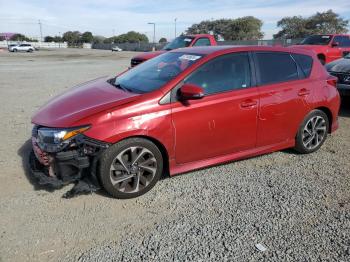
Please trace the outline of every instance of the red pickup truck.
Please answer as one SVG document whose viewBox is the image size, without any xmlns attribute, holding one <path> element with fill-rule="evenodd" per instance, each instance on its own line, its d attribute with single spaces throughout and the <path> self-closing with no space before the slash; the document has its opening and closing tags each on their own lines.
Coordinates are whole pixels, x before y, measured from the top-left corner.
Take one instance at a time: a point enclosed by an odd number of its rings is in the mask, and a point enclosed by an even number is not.
<svg viewBox="0 0 350 262">
<path fill-rule="evenodd" d="M 322 64 L 326 64 L 335 60 L 343 57 L 350 53 L 350 35 L 338 34 L 326 34 L 322 35 L 312 35 L 305 38 L 300 44 L 293 46 L 294 47 L 306 49 L 314 51 L 317 55 Z"/>
<path fill-rule="evenodd" d="M 174 49 L 187 47 L 202 46 L 213 46 L 217 45 L 217 43 L 214 36 L 209 34 L 197 34 L 195 35 L 190 35 L 180 36 L 176 38 L 171 42 L 166 45 L 162 50 L 142 53 L 136 56 L 131 59 L 131 67 L 133 67 L 147 60 Z"/>
</svg>

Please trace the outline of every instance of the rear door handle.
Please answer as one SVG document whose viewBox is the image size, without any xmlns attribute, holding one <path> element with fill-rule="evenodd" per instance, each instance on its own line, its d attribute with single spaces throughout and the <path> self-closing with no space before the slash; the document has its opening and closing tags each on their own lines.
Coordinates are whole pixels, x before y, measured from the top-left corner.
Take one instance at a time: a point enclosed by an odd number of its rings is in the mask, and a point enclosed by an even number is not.
<svg viewBox="0 0 350 262">
<path fill-rule="evenodd" d="M 242 108 L 252 108 L 256 106 L 257 104 L 257 102 L 258 101 L 249 99 L 244 101 L 240 104 Z"/>
<path fill-rule="evenodd" d="M 302 89 L 298 92 L 299 97 L 300 96 L 306 96 L 310 94 L 310 90 L 304 88 Z"/>
</svg>

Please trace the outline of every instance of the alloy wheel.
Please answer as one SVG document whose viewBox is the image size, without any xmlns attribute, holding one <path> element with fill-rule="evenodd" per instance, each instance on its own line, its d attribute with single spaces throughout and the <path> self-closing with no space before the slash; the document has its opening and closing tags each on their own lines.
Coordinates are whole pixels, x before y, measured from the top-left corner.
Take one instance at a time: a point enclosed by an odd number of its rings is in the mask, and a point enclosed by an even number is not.
<svg viewBox="0 0 350 262">
<path fill-rule="evenodd" d="M 112 162 L 110 169 L 110 179 L 112 184 L 114 188 L 121 192 L 126 193 L 132 193 L 139 192 L 150 184 L 154 177 L 156 173 L 157 169 L 157 162 L 155 157 L 151 151 L 144 147 L 140 146 L 133 146 L 127 148 L 123 150 L 116 156 Z"/>
<path fill-rule="evenodd" d="M 302 139 L 303 144 L 306 149 L 312 150 L 319 146 L 324 140 L 326 136 L 327 128 L 327 124 L 325 119 L 321 116 L 317 115 L 309 119 L 305 126 L 303 130 Z"/>
</svg>

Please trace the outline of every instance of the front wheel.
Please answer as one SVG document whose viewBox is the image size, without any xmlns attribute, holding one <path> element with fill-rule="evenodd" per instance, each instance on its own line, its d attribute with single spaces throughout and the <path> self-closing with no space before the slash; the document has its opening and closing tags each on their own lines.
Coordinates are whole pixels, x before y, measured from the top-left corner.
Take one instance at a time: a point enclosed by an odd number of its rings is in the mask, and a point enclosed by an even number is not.
<svg viewBox="0 0 350 262">
<path fill-rule="evenodd" d="M 157 146 L 150 141 L 142 138 L 130 138 L 113 145 L 104 152 L 101 158 L 99 170 L 99 175 L 100 181 L 104 189 L 111 195 L 116 198 L 125 199 L 137 197 L 149 191 L 157 182 L 161 176 L 163 171 L 163 157 Z"/>
<path fill-rule="evenodd" d="M 306 116 L 299 128 L 296 138 L 296 143 L 295 150 L 303 154 L 310 153 L 317 151 L 322 145 L 326 140 L 329 129 L 329 120 L 327 116 L 323 111 L 319 110 L 313 110 Z"/>
</svg>

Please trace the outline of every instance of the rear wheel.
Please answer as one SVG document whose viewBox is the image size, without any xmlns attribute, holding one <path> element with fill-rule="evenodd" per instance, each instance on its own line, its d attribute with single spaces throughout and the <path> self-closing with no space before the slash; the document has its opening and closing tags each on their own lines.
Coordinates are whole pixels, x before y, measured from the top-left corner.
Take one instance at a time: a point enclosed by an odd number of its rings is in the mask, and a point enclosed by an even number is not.
<svg viewBox="0 0 350 262">
<path fill-rule="evenodd" d="M 13 49 L 13 52 L 17 52 L 18 50 L 17 49 Z"/>
<path fill-rule="evenodd" d="M 161 176 L 163 171 L 163 160 L 162 155 L 158 148 L 151 141 L 141 138 L 131 138 L 120 142 L 112 146 L 105 151 L 101 158 L 99 172 L 99 177 L 102 185 L 107 192 L 114 197 L 124 199 L 140 196 L 150 190 L 157 182 Z"/>
<path fill-rule="evenodd" d="M 326 140 L 329 128 L 329 120 L 327 116 L 323 111 L 319 110 L 313 110 L 306 116 L 299 129 L 296 138 L 296 144 L 295 148 L 298 152 L 303 153 L 311 153 L 319 149 Z"/>
</svg>

